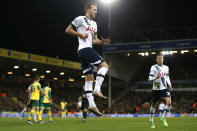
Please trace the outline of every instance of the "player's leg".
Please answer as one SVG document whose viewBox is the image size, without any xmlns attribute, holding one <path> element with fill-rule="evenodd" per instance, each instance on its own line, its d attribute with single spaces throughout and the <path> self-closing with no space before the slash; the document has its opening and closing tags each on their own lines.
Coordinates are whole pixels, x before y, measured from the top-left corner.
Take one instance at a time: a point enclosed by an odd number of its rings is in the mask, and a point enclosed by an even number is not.
<svg viewBox="0 0 197 131">
<path fill-rule="evenodd" d="M 33 116 L 34 122 L 38 122 L 37 119 L 37 114 L 36 116 L 35 112 Z"/>
<path fill-rule="evenodd" d="M 36 110 L 33 106 L 30 112 L 30 114 L 27 120 L 27 123 L 32 124 L 33 124 L 31 121 L 32 117 L 36 111 Z"/>
<path fill-rule="evenodd" d="M 83 109 L 83 116 L 84 120 L 82 121 L 86 121 L 87 115 L 87 108 Z"/>
<path fill-rule="evenodd" d="M 34 109 L 35 107 L 36 113 L 36 117 L 38 118 L 39 122 L 41 121 L 39 109 L 39 100 L 35 100 Z"/>
<path fill-rule="evenodd" d="M 88 92 L 87 95 L 89 106 L 89 108 L 88 109 L 95 114 L 99 116 L 103 116 L 104 115 L 100 112 L 96 106 L 95 101 L 94 103 L 94 98 L 91 94 L 90 96 Z"/>
<path fill-rule="evenodd" d="M 97 74 L 95 87 L 94 91 L 94 95 L 101 96 L 99 97 L 106 98 L 105 95 L 104 97 L 100 91 L 101 86 L 104 79 L 105 74 L 106 74 L 109 67 L 105 61 L 104 63 L 104 60 L 94 49 L 90 48 L 86 48 L 84 49 L 83 49 L 79 51 L 78 50 L 79 59 L 80 57 L 81 66 L 84 75 L 93 74 L 94 69 L 93 66 L 94 65 L 98 67 L 99 67 L 98 73 Z M 88 76 L 86 77 L 91 79 L 86 80 L 86 82 L 90 82 L 91 86 L 92 84 L 94 79 L 93 76 Z"/>
<path fill-rule="evenodd" d="M 32 106 L 30 113 L 29 112 L 29 116 L 27 120 L 27 121 L 29 124 L 33 124 L 31 121 L 32 117 L 36 111 L 35 106 L 36 108 L 35 102 L 36 101 L 32 100 L 30 102 L 31 108 Z"/>
<path fill-rule="evenodd" d="M 93 86 L 92 88 L 93 84 L 94 78 L 93 74 L 89 74 L 85 75 L 85 92 L 89 92 L 87 93 L 92 94 L 93 90 Z"/>
<path fill-rule="evenodd" d="M 65 109 L 61 109 L 61 117 L 64 118 L 65 116 Z"/>
<path fill-rule="evenodd" d="M 168 125 L 167 120 L 166 122 L 166 117 L 169 112 L 170 112 L 171 108 L 171 99 L 170 92 L 166 90 L 164 92 L 163 90 L 163 95 L 166 105 L 164 107 L 164 111 L 161 117 L 161 122 L 162 120 L 163 125 L 167 127 Z"/>
<path fill-rule="evenodd" d="M 52 116 L 51 109 L 48 109 L 48 111 L 49 121 L 52 122 L 53 121 Z"/>
<path fill-rule="evenodd" d="M 154 122 L 154 115 L 156 107 L 156 103 L 153 102 L 151 105 L 150 110 L 150 122 Z"/>
<path fill-rule="evenodd" d="M 85 84 L 84 89 L 85 87 L 84 91 L 85 89 L 86 94 L 92 95 L 93 89 L 92 85 L 93 86 L 94 77 L 93 75 L 94 69 L 93 65 L 92 65 L 86 61 L 88 61 L 89 60 L 84 60 L 83 56 L 84 57 L 87 55 L 83 55 L 87 53 L 81 53 L 82 60 L 80 61 L 82 70 L 83 72 L 84 77 L 85 75 Z"/>
<path fill-rule="evenodd" d="M 166 97 L 165 99 L 164 97 L 166 105 L 164 107 L 164 112 L 162 114 L 162 119 L 166 119 L 167 114 L 170 112 L 171 108 L 171 98 L 170 97 Z M 167 124 L 164 125 L 167 126 Z"/>
<path fill-rule="evenodd" d="M 150 121 L 149 119 L 150 123 L 150 127 L 152 128 L 155 128 L 154 121 L 154 113 L 155 115 L 156 104 L 159 99 L 159 91 L 152 91 L 152 100 L 150 110 Z"/>
<path fill-rule="evenodd" d="M 99 111 L 97 107 L 89 107 L 88 109 L 93 113 L 98 116 L 103 116 L 103 114 Z"/>
<path fill-rule="evenodd" d="M 51 104 L 49 103 L 47 103 L 47 107 L 46 107 L 48 111 L 49 121 L 50 122 L 54 121 L 53 120 L 52 117 L 51 108 Z"/>
<path fill-rule="evenodd" d="M 20 114 L 20 120 L 22 120 L 23 115 L 26 111 L 26 107 L 24 107 Z"/>
<path fill-rule="evenodd" d="M 106 74 L 109 68 L 109 65 L 104 61 L 100 64 L 99 65 L 99 69 L 96 76 L 96 81 L 94 90 L 94 94 L 106 99 L 108 98 L 104 96 L 103 96 L 101 92 L 101 87 L 104 80 Z"/>
<path fill-rule="evenodd" d="M 98 107 L 97 109 L 96 105 L 94 101 L 94 98 L 92 94 L 92 88 L 94 77 L 93 79 L 93 74 L 88 74 L 88 76 L 87 74 L 85 78 L 86 80 L 85 85 L 85 89 L 88 100 L 89 106 L 90 108 L 89 109 L 96 114 L 100 116 L 103 116 L 103 114 L 99 112 Z"/>
<path fill-rule="evenodd" d="M 45 107 L 41 107 L 40 109 L 39 116 L 39 121 L 42 121 L 42 117 Z"/>
<path fill-rule="evenodd" d="M 170 97 L 166 97 L 165 99 L 164 97 L 166 105 L 164 107 L 164 113 L 162 114 L 164 114 L 163 118 L 165 118 L 168 113 L 170 112 L 171 108 L 171 98 Z"/>
<path fill-rule="evenodd" d="M 94 103 L 94 98 L 92 94 L 93 90 L 92 88 L 94 77 L 93 79 L 93 74 L 88 74 L 87 76 L 86 74 L 85 80 L 86 78 L 85 85 L 85 90 L 88 100 L 89 106 L 90 108 L 89 109 L 95 113 L 99 115 L 102 115 L 102 113 L 100 113 L 96 106 L 95 101 Z"/>
<path fill-rule="evenodd" d="M 67 110 L 65 106 L 64 113 L 64 118 L 67 118 Z"/>
</svg>

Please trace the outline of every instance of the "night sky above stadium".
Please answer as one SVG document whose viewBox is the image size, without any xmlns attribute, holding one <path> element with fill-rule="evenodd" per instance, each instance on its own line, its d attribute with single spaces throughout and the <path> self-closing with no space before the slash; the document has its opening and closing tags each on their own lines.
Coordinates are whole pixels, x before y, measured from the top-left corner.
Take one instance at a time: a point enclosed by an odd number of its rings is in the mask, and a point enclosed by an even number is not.
<svg viewBox="0 0 197 131">
<path fill-rule="evenodd" d="M 64 34 L 64 30 L 74 18 L 80 15 L 84 15 L 83 7 L 85 3 L 90 0 L 18 0 L 8 0 L 1 4 L 1 20 L 0 43 L 0 47 L 10 49 L 54 57 L 59 56 L 59 58 L 64 59 L 78 61 L 76 52 L 78 44 L 76 38 Z M 197 15 L 197 10 L 194 3 L 188 3 L 192 1 L 190 1 L 160 0 L 119 0 L 112 5 L 112 23 L 113 31 L 118 32 L 145 29 L 159 28 L 172 27 L 193 26 L 197 25 L 197 21 L 194 19 Z M 96 20 L 98 25 L 98 36 L 101 37 L 102 36 L 107 37 L 109 33 L 107 29 L 108 27 L 108 13 L 107 6 L 102 4 L 98 1 L 98 13 Z M 96 1 L 100 0 L 93 0 Z"/>
</svg>

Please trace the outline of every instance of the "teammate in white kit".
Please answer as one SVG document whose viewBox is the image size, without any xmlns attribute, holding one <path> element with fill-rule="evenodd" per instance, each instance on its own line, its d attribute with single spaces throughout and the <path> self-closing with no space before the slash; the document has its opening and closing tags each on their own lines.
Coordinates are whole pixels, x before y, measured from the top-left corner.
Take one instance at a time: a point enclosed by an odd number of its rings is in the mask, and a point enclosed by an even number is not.
<svg viewBox="0 0 197 131">
<path fill-rule="evenodd" d="M 93 20 L 95 17 L 97 13 L 97 7 L 96 3 L 92 2 L 90 2 L 85 5 L 85 16 L 80 16 L 75 18 L 67 28 L 65 32 L 70 35 L 77 36 L 78 38 L 79 43 L 78 50 L 78 56 L 80 60 L 81 66 L 83 73 L 85 76 L 85 91 L 88 98 L 89 103 L 89 107 L 93 108 L 98 111 L 98 110 L 94 101 L 94 99 L 93 94 L 103 98 L 108 99 L 101 92 L 101 86 L 104 80 L 104 78 L 108 70 L 109 66 L 99 54 L 92 48 L 92 44 L 100 44 L 98 45 L 106 44 L 110 44 L 110 40 L 108 39 L 101 39 L 103 40 L 98 39 L 97 34 L 97 23 Z M 98 69 L 94 91 L 92 87 L 93 85 L 94 78 L 93 73 L 94 69 L 94 65 L 98 67 Z"/>
<path fill-rule="evenodd" d="M 164 99 L 165 103 L 164 110 L 163 114 L 162 112 L 161 120 L 164 126 L 168 126 L 166 119 L 165 118 L 169 111 L 170 113 L 171 103 L 171 96 L 169 91 L 172 91 L 172 87 L 169 76 L 169 67 L 165 65 L 163 65 L 164 59 L 162 54 L 160 54 L 156 56 L 156 60 L 157 64 L 152 66 L 150 71 L 149 78 L 148 80 L 153 82 L 153 86 L 152 93 L 153 97 L 151 106 L 150 111 L 151 115 L 150 120 L 151 124 L 150 125 L 151 128 L 155 128 L 154 121 L 153 121 L 155 109 L 156 108 L 156 104 L 159 100 Z"/>
</svg>

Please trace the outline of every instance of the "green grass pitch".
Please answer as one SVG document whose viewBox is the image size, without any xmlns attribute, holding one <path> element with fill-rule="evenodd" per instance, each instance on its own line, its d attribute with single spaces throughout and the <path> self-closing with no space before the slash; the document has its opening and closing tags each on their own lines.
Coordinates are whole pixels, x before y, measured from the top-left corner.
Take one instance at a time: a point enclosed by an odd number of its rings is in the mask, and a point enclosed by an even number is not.
<svg viewBox="0 0 197 131">
<path fill-rule="evenodd" d="M 35 123 L 32 125 L 27 124 L 26 122 L 26 118 L 23 118 L 23 120 L 19 120 L 18 118 L 0 118 L 0 131 L 153 131 L 151 130 L 160 131 L 197 131 L 197 118 L 167 118 L 168 123 L 170 127 L 163 127 L 161 122 L 159 118 L 155 118 L 155 124 L 156 128 L 154 129 L 149 128 L 149 121 L 148 123 L 149 118 L 88 118 L 86 122 L 82 122 L 82 118 L 55 118 L 53 123 L 49 123 L 47 118 L 45 119 L 45 123 L 41 124 Z"/>
</svg>

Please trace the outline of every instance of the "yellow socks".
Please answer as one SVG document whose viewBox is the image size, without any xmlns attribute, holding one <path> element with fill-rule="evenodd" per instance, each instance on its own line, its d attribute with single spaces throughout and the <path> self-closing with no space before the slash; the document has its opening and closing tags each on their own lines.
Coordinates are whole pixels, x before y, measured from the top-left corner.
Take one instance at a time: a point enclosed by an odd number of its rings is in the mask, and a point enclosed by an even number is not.
<svg viewBox="0 0 197 131">
<path fill-rule="evenodd" d="M 28 120 L 31 120 L 33 115 L 35 111 L 32 109 L 30 112 L 30 114 L 28 118 Z"/>
<path fill-rule="evenodd" d="M 40 114 L 38 111 L 38 118 L 40 122 L 42 119 L 42 113 L 44 112 L 40 111 Z"/>
<path fill-rule="evenodd" d="M 52 120 L 52 116 L 51 112 L 48 113 L 49 119 L 50 120 Z"/>
</svg>

